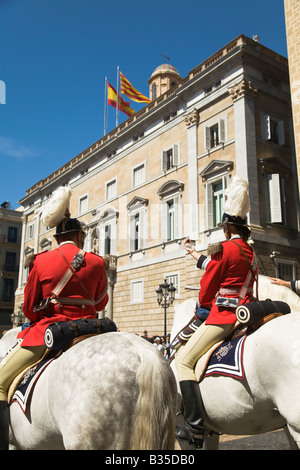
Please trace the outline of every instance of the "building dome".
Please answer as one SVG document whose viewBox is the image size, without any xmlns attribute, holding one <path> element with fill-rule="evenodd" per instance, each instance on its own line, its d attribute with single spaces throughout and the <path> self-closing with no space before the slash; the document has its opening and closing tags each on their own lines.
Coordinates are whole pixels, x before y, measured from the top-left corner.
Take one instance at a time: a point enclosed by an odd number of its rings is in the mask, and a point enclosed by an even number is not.
<svg viewBox="0 0 300 470">
<path fill-rule="evenodd" d="M 180 77 L 179 73 L 175 67 L 168 63 L 164 63 L 164 64 L 159 65 L 154 71 L 151 76 L 151 78 L 156 75 L 158 74 L 165 73 L 165 72 L 175 74 Z"/>
<path fill-rule="evenodd" d="M 149 85 L 149 94 L 152 101 L 154 100 L 174 86 L 181 82 L 181 77 L 179 73 L 175 67 L 168 63 L 165 63 L 158 66 L 154 71 L 148 81 Z"/>
</svg>

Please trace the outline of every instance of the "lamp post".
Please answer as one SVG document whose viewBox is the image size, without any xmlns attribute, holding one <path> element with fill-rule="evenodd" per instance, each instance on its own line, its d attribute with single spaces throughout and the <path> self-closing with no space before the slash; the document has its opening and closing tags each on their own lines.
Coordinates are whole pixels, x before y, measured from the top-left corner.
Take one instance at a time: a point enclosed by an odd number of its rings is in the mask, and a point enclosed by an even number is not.
<svg viewBox="0 0 300 470">
<path fill-rule="evenodd" d="M 19 308 L 17 314 L 13 313 L 11 314 L 11 318 L 12 326 L 15 327 L 21 326 L 24 322 L 25 322 L 26 318 L 23 312 L 22 307 L 23 303 L 22 302 L 19 306 Z"/>
<path fill-rule="evenodd" d="M 172 305 L 175 299 L 175 295 L 176 289 L 173 284 L 173 283 L 168 284 L 168 282 L 164 278 L 164 283 L 159 285 L 159 287 L 156 291 L 157 295 L 157 301 L 159 305 L 163 308 L 164 308 L 164 336 L 168 335 L 167 334 L 167 316 L 166 318 L 167 308 L 171 305 Z"/>
</svg>

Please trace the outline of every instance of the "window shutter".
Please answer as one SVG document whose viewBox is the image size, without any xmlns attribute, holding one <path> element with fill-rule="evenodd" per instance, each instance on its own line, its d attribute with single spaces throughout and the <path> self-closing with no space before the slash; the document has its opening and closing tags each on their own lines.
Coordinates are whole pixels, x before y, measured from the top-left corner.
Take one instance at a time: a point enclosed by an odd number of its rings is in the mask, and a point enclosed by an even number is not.
<svg viewBox="0 0 300 470">
<path fill-rule="evenodd" d="M 206 215 L 207 229 L 212 228 L 213 226 L 213 187 L 211 183 L 207 183 L 206 186 Z"/>
<path fill-rule="evenodd" d="M 143 164 L 138 167 L 134 169 L 133 174 L 133 186 L 137 186 L 145 181 L 145 165 Z"/>
<path fill-rule="evenodd" d="M 143 288 L 144 285 L 143 280 L 139 280 L 137 281 L 131 281 L 131 303 L 138 303 L 143 302 L 144 292 L 143 293 L 144 287 Z"/>
<path fill-rule="evenodd" d="M 224 143 L 225 141 L 225 119 L 220 119 L 219 122 L 219 143 Z"/>
<path fill-rule="evenodd" d="M 263 114 L 262 117 L 262 136 L 264 140 L 269 140 L 271 139 L 271 135 L 270 116 L 266 114 Z"/>
<path fill-rule="evenodd" d="M 268 174 L 267 177 L 269 185 L 269 190 L 270 212 L 270 222 L 275 223 L 282 223 L 282 210 L 281 203 L 280 180 L 280 174 Z"/>
<path fill-rule="evenodd" d="M 209 127 L 205 127 L 205 147 L 207 150 L 211 149 L 211 142 L 210 133 L 210 129 Z"/>
<path fill-rule="evenodd" d="M 135 217 L 134 215 L 130 215 L 129 218 L 129 227 L 130 235 L 129 233 L 130 239 L 130 252 L 135 251 L 135 238 L 136 234 L 135 225 Z"/>
<path fill-rule="evenodd" d="M 175 222 L 174 231 L 174 235 L 175 239 L 181 238 L 182 234 L 182 219 L 181 200 L 181 196 L 176 196 L 174 199 Z"/>
<path fill-rule="evenodd" d="M 162 171 L 165 172 L 167 171 L 168 155 L 167 151 L 162 151 Z"/>
<path fill-rule="evenodd" d="M 278 127 L 279 141 L 279 145 L 284 145 L 285 141 L 284 130 L 284 122 L 285 121 L 282 120 L 278 121 Z"/>
<path fill-rule="evenodd" d="M 105 244 L 105 227 L 104 223 L 101 223 L 99 227 L 99 255 L 103 256 L 104 254 L 105 248 L 104 250 Z"/>
<path fill-rule="evenodd" d="M 177 144 L 176 143 L 173 147 L 173 166 L 176 166 L 177 167 L 179 163 L 179 145 Z"/>
<path fill-rule="evenodd" d="M 117 250 L 117 226 L 116 219 L 114 219 L 111 223 L 111 254 L 116 254 Z"/>
<path fill-rule="evenodd" d="M 285 178 L 281 177 L 280 180 L 281 195 L 282 217 L 282 221 L 286 226 L 288 222 L 287 200 L 287 182 Z"/>
<path fill-rule="evenodd" d="M 161 208 L 161 234 L 162 242 L 166 242 L 168 239 L 168 206 L 166 201 L 162 201 Z"/>
<path fill-rule="evenodd" d="M 139 212 L 140 216 L 140 231 L 139 235 L 140 241 L 139 245 L 141 249 L 146 247 L 147 233 L 147 209 L 145 208 Z"/>
</svg>

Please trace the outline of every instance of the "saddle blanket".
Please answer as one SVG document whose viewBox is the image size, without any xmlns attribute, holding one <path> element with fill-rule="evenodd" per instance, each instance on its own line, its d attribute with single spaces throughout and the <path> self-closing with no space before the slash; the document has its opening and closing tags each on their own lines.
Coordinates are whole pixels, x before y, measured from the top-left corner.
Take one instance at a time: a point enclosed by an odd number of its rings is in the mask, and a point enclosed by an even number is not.
<svg viewBox="0 0 300 470">
<path fill-rule="evenodd" d="M 215 374 L 228 376 L 242 380 L 244 377 L 244 367 L 243 360 L 244 344 L 247 336 L 243 336 L 231 340 L 220 343 L 216 346 L 213 346 L 203 358 L 202 364 L 198 364 L 201 360 L 197 363 L 196 372 L 198 376 L 198 380 L 200 381 L 205 377 Z"/>
<path fill-rule="evenodd" d="M 49 358 L 47 357 L 31 367 L 24 372 L 24 371 L 16 378 L 12 385 L 13 389 L 10 392 L 10 396 L 9 403 L 17 402 L 24 413 L 26 413 L 28 403 L 35 384 L 37 380 L 42 373 L 45 369 L 56 357 Z"/>
<path fill-rule="evenodd" d="M 38 379 L 42 373 L 46 368 L 53 360 L 58 358 L 63 352 L 62 348 L 61 350 L 54 352 L 46 352 L 42 359 L 38 362 L 29 367 L 25 370 L 20 373 L 14 380 L 10 387 L 8 397 L 8 401 L 11 405 L 12 402 L 17 402 L 20 406 L 23 412 L 26 413 L 27 408 L 32 391 Z M 94 335 L 95 334 L 89 334 L 85 335 L 82 335 L 75 338 L 69 343 L 68 347 L 70 347 Z"/>
</svg>

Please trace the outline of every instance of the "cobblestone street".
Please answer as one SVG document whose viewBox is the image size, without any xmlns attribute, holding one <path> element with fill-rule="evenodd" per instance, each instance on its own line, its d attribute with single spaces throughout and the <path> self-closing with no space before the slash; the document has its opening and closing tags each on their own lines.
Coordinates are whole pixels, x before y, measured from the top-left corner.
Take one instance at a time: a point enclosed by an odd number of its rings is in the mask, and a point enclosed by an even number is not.
<svg viewBox="0 0 300 470">
<path fill-rule="evenodd" d="M 283 430 L 280 430 L 272 432 L 254 436 L 234 436 L 226 435 L 220 436 L 220 441 L 219 450 L 289 450 L 289 444 L 287 439 Z M 194 450 L 192 447 L 182 441 L 180 443 L 176 442 L 175 450 Z"/>
</svg>

